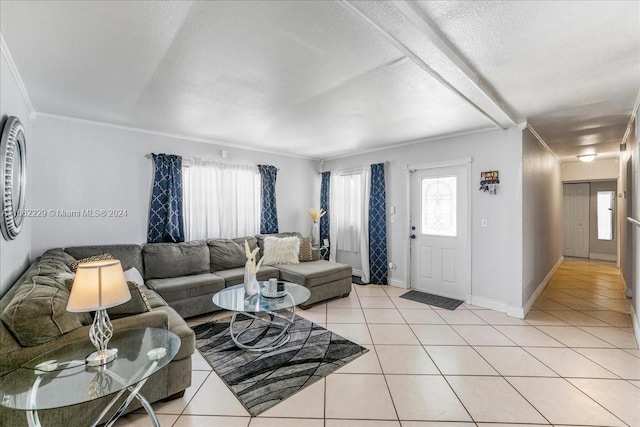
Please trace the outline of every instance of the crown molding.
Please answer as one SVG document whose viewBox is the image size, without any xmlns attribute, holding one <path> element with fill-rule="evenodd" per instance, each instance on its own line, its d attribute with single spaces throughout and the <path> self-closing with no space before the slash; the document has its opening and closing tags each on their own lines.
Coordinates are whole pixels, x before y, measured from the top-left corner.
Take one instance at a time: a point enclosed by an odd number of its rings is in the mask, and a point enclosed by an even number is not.
<svg viewBox="0 0 640 427">
<path fill-rule="evenodd" d="M 31 101 L 26 88 L 20 75 L 14 60 L 6 43 L 4 36 L 0 29 L 0 52 L 7 62 L 8 66 L 21 93 L 24 101 L 30 113 L 30 120 L 33 120 L 34 114 L 36 111 Z"/>
</svg>

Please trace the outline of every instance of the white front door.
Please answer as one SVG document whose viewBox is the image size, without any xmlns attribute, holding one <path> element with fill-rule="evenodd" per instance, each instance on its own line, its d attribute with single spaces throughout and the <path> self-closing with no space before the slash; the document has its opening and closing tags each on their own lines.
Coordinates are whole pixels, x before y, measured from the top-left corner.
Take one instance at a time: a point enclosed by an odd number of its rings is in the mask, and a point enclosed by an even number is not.
<svg viewBox="0 0 640 427">
<path fill-rule="evenodd" d="M 470 248 L 469 212 L 470 206 L 469 197 L 469 175 L 470 163 L 461 165 L 420 169 L 411 172 L 410 184 L 411 200 L 411 287 L 421 291 L 456 299 L 465 300 L 470 291 Z"/>
<path fill-rule="evenodd" d="M 577 184 L 564 184 L 563 189 L 563 205 L 564 209 L 563 234 L 563 255 L 567 256 L 589 258 L 589 213 L 590 183 L 579 183 Z"/>
</svg>

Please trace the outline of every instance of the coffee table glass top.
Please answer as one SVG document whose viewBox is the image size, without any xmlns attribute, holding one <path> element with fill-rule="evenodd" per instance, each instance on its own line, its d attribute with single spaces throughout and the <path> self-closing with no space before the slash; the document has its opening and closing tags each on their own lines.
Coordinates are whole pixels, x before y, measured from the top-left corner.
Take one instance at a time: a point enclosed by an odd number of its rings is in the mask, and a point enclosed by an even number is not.
<svg viewBox="0 0 640 427">
<path fill-rule="evenodd" d="M 84 358 L 96 349 L 88 339 L 82 339 L 46 353 L 26 363 L 16 370 L 0 378 L 0 405 L 17 410 L 34 411 L 68 406 L 96 399 L 119 391 L 136 384 L 159 370 L 170 362 L 177 353 L 181 344 L 177 335 L 165 329 L 146 328 L 140 329 L 116 330 L 109 344 L 109 348 L 118 348 L 118 358 L 109 364 L 98 367 L 86 367 Z"/>
<path fill-rule="evenodd" d="M 246 296 L 243 284 L 232 286 L 224 289 L 220 291 L 213 296 L 213 303 L 223 309 L 238 312 L 249 312 L 253 313 L 277 311 L 297 306 L 307 301 L 311 295 L 309 290 L 304 286 L 293 283 L 285 282 L 285 296 L 277 298 L 269 298 L 262 295 L 262 288 L 268 284 L 268 282 L 259 282 L 261 291 L 257 294 L 250 296 Z"/>
</svg>

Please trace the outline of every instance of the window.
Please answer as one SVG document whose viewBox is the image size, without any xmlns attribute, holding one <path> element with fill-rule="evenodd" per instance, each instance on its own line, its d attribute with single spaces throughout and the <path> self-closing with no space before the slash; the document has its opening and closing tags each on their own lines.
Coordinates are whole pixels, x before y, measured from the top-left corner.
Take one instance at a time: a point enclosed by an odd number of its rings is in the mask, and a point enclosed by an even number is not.
<svg viewBox="0 0 640 427">
<path fill-rule="evenodd" d="M 260 176 L 255 166 L 246 166 L 227 164 L 195 159 L 183 167 L 183 182 L 185 222 L 185 240 L 195 240 L 211 238 L 233 238 L 241 236 L 254 235 L 259 232 L 260 210 Z"/>
<path fill-rule="evenodd" d="M 426 235 L 449 236 L 457 236 L 457 214 L 456 210 L 457 194 L 457 176 L 443 176 L 445 177 L 427 178 L 421 179 L 421 193 L 422 197 L 421 210 L 421 233 Z"/>
<path fill-rule="evenodd" d="M 337 178 L 336 186 L 337 204 L 335 208 L 335 215 L 332 210 L 331 220 L 334 221 L 334 214 L 335 218 L 338 237 L 337 249 L 343 251 L 359 252 L 361 235 L 363 228 L 363 220 L 364 178 L 363 173 L 353 173 L 355 174 L 342 175 Z"/>
<path fill-rule="evenodd" d="M 597 201 L 597 209 L 596 213 L 597 223 L 597 238 L 600 240 L 613 240 L 613 226 L 614 222 L 613 217 L 614 199 L 615 195 L 614 191 L 597 191 L 596 199 Z"/>
</svg>

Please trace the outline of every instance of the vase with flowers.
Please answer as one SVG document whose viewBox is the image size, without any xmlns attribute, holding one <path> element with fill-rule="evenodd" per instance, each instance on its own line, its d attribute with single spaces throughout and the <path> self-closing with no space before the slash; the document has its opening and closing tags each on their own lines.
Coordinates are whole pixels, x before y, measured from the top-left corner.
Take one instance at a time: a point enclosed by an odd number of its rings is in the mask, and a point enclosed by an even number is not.
<svg viewBox="0 0 640 427">
<path fill-rule="evenodd" d="M 311 241 L 312 247 L 320 247 L 320 233 L 318 224 L 321 217 L 322 217 L 327 213 L 323 209 L 319 209 L 309 208 L 308 212 L 313 222 L 311 230 Z"/>
<path fill-rule="evenodd" d="M 259 248 L 257 247 L 252 251 L 251 251 L 247 241 L 245 239 L 245 250 L 247 261 L 245 264 L 244 277 L 244 284 L 245 294 L 249 296 L 257 294 L 259 291 L 259 284 L 256 276 L 261 266 L 262 262 L 264 258 L 260 259 L 256 265 L 256 258 Z"/>
</svg>

